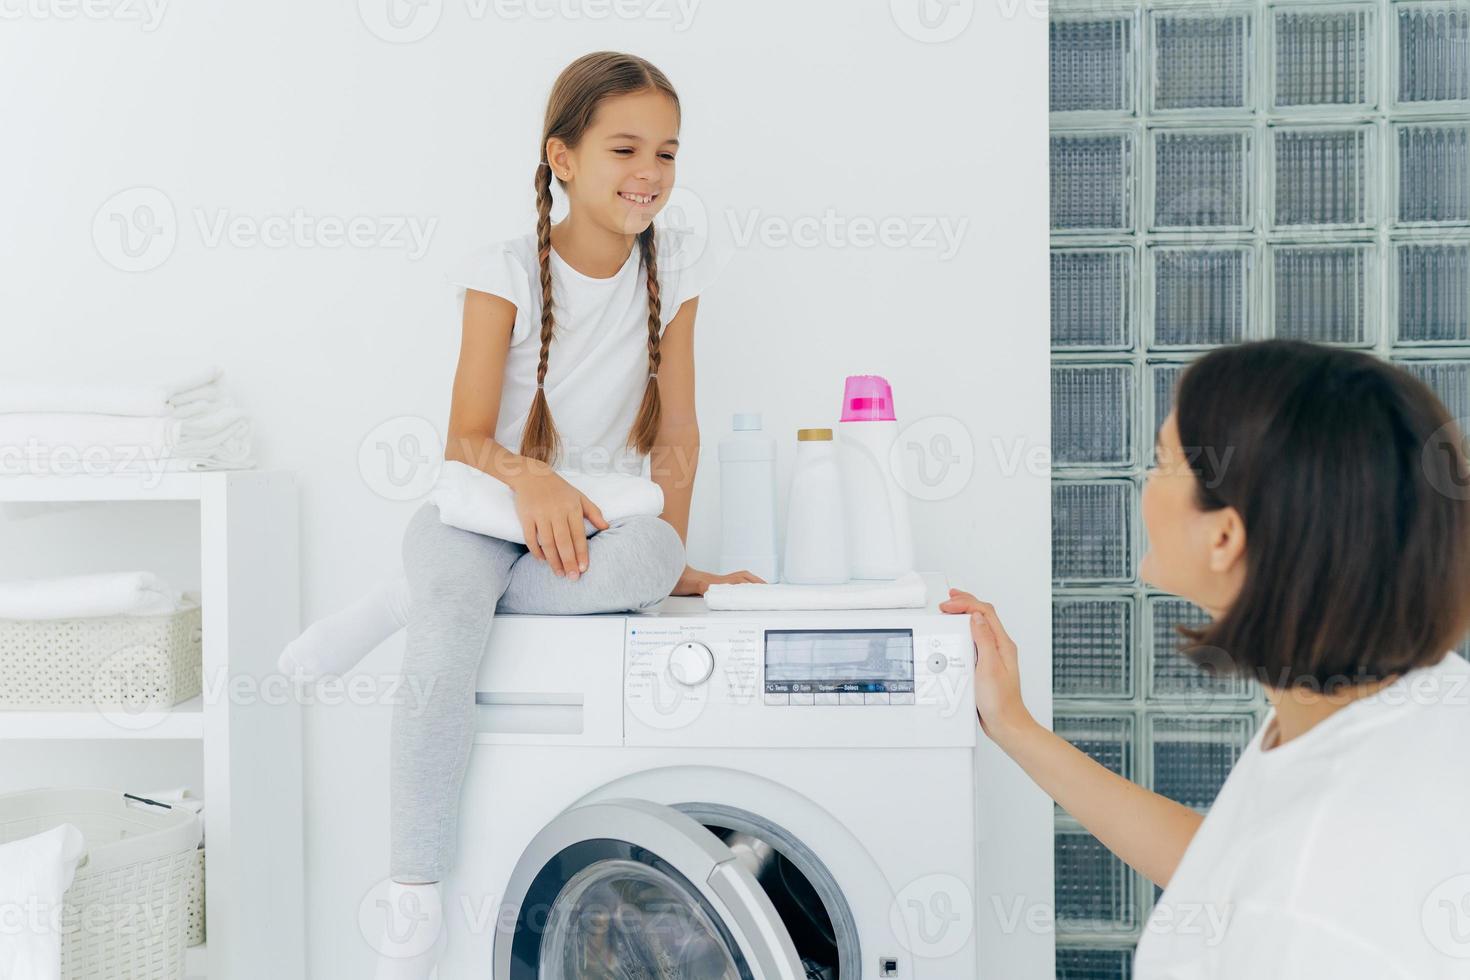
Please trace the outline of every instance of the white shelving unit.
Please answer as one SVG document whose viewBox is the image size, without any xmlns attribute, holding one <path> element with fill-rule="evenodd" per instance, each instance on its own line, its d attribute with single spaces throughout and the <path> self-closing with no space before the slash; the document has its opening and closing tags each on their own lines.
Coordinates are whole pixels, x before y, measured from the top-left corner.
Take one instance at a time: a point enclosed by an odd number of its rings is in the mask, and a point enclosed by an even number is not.
<svg viewBox="0 0 1470 980">
<path fill-rule="evenodd" d="M 201 748 L 206 849 L 206 944 L 187 951 L 186 975 L 209 980 L 304 980 L 303 823 L 300 705 L 290 696 L 231 697 L 232 681 L 249 680 L 242 688 L 259 693 L 261 682 L 275 675 L 278 652 L 299 633 L 298 502 L 294 473 L 277 471 L 243 470 L 153 475 L 0 476 L 0 502 L 70 502 L 197 501 L 199 514 L 204 694 L 162 713 L 128 715 L 124 724 L 100 711 L 0 711 L 0 740 L 33 740 L 39 753 L 57 740 L 132 740 L 141 752 L 158 740 L 199 742 Z"/>
<path fill-rule="evenodd" d="M 123 728 L 103 713 L 92 711 L 0 711 L 0 739 L 72 740 L 106 738 L 152 740 L 202 739 L 204 730 L 203 695 L 178 704 L 172 710 L 130 714 L 129 721 L 135 727 Z"/>
</svg>

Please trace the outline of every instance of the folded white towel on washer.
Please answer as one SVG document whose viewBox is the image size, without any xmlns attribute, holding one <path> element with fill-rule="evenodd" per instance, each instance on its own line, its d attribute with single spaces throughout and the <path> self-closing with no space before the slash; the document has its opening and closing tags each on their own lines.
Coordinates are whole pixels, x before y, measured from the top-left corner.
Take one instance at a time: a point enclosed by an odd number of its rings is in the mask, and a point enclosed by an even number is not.
<svg viewBox="0 0 1470 980">
<path fill-rule="evenodd" d="M 64 823 L 43 832 L 0 845 L 0 907 L 17 912 L 10 928 L 0 929 L 0 977 L 22 980 L 59 980 L 62 935 L 60 918 L 50 914 L 62 907 L 65 893 L 72 883 L 78 863 L 86 853 L 85 838 L 76 826 Z M 41 915 L 27 914 L 39 910 Z"/>
<path fill-rule="evenodd" d="M 438 505 L 442 522 L 448 525 L 525 545 L 525 537 L 515 506 L 513 489 L 482 470 L 459 461 L 446 461 L 429 497 Z M 648 478 L 621 473 L 591 474 L 570 470 L 555 471 L 596 504 L 607 521 L 635 515 L 657 516 L 662 513 L 664 502 L 661 486 Z M 589 536 L 598 529 L 584 517 L 584 530 Z"/>
<path fill-rule="evenodd" d="M 0 413 L 0 473 L 88 472 L 92 466 L 112 471 L 195 470 L 247 468 L 254 465 L 250 421 L 230 402 L 195 402 L 181 408 L 178 414 L 167 416 L 137 416 L 85 413 Z"/>
<path fill-rule="evenodd" d="M 0 619 L 41 620 L 119 615 L 152 615 L 175 612 L 184 597 L 155 574 L 146 571 L 99 573 L 0 582 Z"/>
<path fill-rule="evenodd" d="M 82 413 L 133 416 L 170 416 L 188 403 L 220 397 L 214 382 L 223 374 L 221 367 L 210 365 L 182 372 L 164 380 L 152 381 L 89 383 L 74 379 L 45 381 L 14 379 L 0 380 L 0 413 Z"/>
<path fill-rule="evenodd" d="M 855 580 L 839 585 L 805 585 L 786 583 L 724 583 L 707 586 L 704 598 L 709 608 L 716 610 L 776 610 L 898 608 L 923 607 L 926 599 L 926 586 L 923 578 L 916 570 L 891 580 Z"/>
</svg>

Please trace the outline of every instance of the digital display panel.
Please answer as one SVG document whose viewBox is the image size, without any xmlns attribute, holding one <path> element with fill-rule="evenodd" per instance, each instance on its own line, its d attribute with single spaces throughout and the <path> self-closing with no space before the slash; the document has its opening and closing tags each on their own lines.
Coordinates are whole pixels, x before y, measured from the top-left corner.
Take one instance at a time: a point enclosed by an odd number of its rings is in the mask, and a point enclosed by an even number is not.
<svg viewBox="0 0 1470 980">
<path fill-rule="evenodd" d="M 769 694 L 821 694 L 912 693 L 914 689 L 914 645 L 912 629 L 793 630 L 765 630 L 765 692 Z"/>
</svg>

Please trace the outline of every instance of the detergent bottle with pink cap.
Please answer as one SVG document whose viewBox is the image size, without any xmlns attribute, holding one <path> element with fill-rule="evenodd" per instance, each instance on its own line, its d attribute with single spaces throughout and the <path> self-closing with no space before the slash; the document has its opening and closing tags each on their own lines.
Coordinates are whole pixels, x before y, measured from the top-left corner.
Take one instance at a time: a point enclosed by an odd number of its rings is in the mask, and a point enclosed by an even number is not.
<svg viewBox="0 0 1470 980">
<path fill-rule="evenodd" d="M 847 532 L 847 553 L 852 579 L 894 579 L 914 569 L 914 557 L 907 493 L 898 479 L 892 457 L 898 430 L 891 387 L 885 378 L 875 375 L 855 375 L 846 378 L 842 413 L 837 429 L 838 459 L 843 482 L 842 492 Z"/>
</svg>

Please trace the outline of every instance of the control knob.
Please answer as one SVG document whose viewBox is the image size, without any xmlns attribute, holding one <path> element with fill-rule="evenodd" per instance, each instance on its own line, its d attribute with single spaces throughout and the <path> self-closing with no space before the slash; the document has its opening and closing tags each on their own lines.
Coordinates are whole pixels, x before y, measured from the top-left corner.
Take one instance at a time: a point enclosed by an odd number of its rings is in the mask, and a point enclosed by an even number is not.
<svg viewBox="0 0 1470 980">
<path fill-rule="evenodd" d="M 712 675 L 715 664 L 714 655 L 708 646 L 698 641 L 685 641 L 674 646 L 669 654 L 668 668 L 670 674 L 677 683 L 689 687 L 693 687 L 703 683 Z"/>
</svg>

